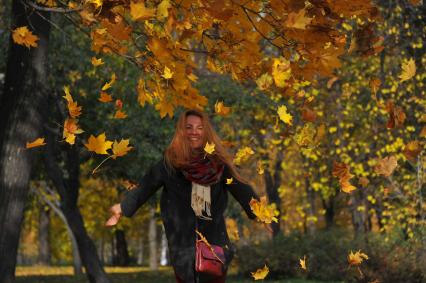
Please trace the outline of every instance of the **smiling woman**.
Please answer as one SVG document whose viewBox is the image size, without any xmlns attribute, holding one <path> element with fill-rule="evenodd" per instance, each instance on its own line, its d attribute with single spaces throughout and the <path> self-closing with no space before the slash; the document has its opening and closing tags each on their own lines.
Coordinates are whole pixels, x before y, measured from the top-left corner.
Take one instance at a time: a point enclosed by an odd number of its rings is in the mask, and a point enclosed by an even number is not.
<svg viewBox="0 0 426 283">
<path fill-rule="evenodd" d="M 250 219 L 256 218 L 250 207 L 251 198 L 259 199 L 253 190 L 238 173 L 231 157 L 222 145 L 206 114 L 195 110 L 188 110 L 181 115 L 177 123 L 174 137 L 164 154 L 164 158 L 151 168 L 141 180 L 138 187 L 130 191 L 120 203 L 112 206 L 110 210 L 112 215 L 105 225 L 111 226 L 116 224 L 122 215 L 131 217 L 159 188 L 163 187 L 160 204 L 162 217 L 168 241 L 171 261 L 175 274 L 177 282 L 224 282 L 229 264 L 232 259 L 234 251 L 227 234 L 223 213 L 227 205 L 228 191 L 234 196 L 244 209 Z M 201 272 L 200 264 L 195 265 L 195 260 L 197 237 L 195 232 L 199 232 L 200 238 L 220 252 L 211 256 L 210 260 L 218 260 L 222 266 L 214 275 L 208 272 Z M 216 145 L 213 152 L 207 153 L 203 149 L 207 143 Z M 233 177 L 232 184 L 225 181 Z M 203 252 L 209 253 L 209 249 Z"/>
</svg>

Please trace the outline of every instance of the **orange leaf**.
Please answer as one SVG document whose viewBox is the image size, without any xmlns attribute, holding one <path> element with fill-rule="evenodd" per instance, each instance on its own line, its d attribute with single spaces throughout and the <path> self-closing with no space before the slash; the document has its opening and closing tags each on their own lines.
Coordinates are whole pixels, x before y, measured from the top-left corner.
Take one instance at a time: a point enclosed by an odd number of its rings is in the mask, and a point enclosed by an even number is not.
<svg viewBox="0 0 426 283">
<path fill-rule="evenodd" d="M 118 157 L 120 157 L 125 155 L 134 147 L 129 146 L 129 139 L 122 139 L 120 142 L 114 141 L 114 143 L 112 147 L 113 154 L 112 158 L 115 159 Z"/>
<path fill-rule="evenodd" d="M 156 9 L 149 8 L 145 7 L 145 5 L 143 1 L 139 1 L 141 2 L 131 2 L 130 5 L 130 13 L 132 20 L 136 21 L 139 20 L 146 20 L 151 18 L 155 16 L 156 12 Z"/>
<path fill-rule="evenodd" d="M 115 119 L 124 119 L 128 116 L 127 115 L 124 111 L 118 110 L 117 110 L 114 116 Z"/>
<path fill-rule="evenodd" d="M 26 144 L 26 148 L 28 149 L 36 147 L 42 146 L 46 144 L 44 141 L 44 138 L 38 138 L 32 142 L 27 142 Z"/>
<path fill-rule="evenodd" d="M 101 102 L 105 103 L 110 102 L 112 101 L 112 97 L 111 95 L 107 93 L 102 91 L 100 94 L 100 97 L 97 99 Z"/>
<path fill-rule="evenodd" d="M 386 177 L 389 177 L 393 172 L 397 166 L 397 160 L 395 156 L 389 156 L 379 160 L 378 164 L 374 167 L 375 172 Z"/>
<path fill-rule="evenodd" d="M 84 144 L 89 151 L 91 151 L 95 152 L 99 154 L 108 154 L 107 150 L 110 149 L 113 142 L 106 140 L 106 137 L 104 132 L 97 137 L 90 135 L 88 142 L 89 143 Z"/>
<path fill-rule="evenodd" d="M 23 45 L 29 48 L 32 47 L 37 47 L 37 43 L 36 41 L 40 39 L 30 31 L 27 27 L 28 26 L 21 26 L 23 27 L 19 27 L 14 30 L 13 29 L 12 38 L 13 40 L 16 44 Z"/>
</svg>

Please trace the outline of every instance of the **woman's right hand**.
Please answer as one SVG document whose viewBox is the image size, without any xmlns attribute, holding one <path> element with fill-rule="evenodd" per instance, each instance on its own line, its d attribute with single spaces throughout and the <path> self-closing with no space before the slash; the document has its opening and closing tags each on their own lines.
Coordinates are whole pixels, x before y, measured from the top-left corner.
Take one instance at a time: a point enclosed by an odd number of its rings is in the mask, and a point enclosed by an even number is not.
<svg viewBox="0 0 426 283">
<path fill-rule="evenodd" d="M 107 227 L 113 226 L 117 224 L 122 214 L 120 203 L 116 203 L 118 204 L 114 204 L 109 210 L 111 214 L 111 216 L 107 221 L 105 224 L 105 226 L 109 226 Z"/>
</svg>

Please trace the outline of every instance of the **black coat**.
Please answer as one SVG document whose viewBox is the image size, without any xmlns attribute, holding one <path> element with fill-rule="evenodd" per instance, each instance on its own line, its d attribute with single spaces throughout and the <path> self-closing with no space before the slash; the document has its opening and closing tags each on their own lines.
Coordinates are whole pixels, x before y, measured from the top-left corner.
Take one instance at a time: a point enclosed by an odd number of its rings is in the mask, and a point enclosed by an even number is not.
<svg viewBox="0 0 426 283">
<path fill-rule="evenodd" d="M 186 282 L 195 282 L 194 268 L 195 264 L 196 217 L 191 207 L 191 195 L 192 185 L 179 170 L 169 170 L 163 159 L 151 168 L 139 183 L 138 187 L 127 193 L 120 205 L 124 216 L 131 217 L 159 188 L 163 188 L 160 202 L 162 218 L 168 242 L 171 262 L 178 276 Z M 234 178 L 232 184 L 226 185 L 226 179 L 232 177 L 229 167 L 225 166 L 222 176 L 218 183 L 211 185 L 211 214 L 212 220 L 197 219 L 198 230 L 206 237 L 209 243 L 224 247 L 227 268 L 233 256 L 233 249 L 229 240 L 223 214 L 227 207 L 228 190 L 242 206 L 249 218 L 253 219 L 256 217 L 251 210 L 249 203 L 252 198 L 259 199 L 250 186 L 240 182 Z M 197 274 L 200 283 L 210 280 L 205 275 Z"/>
</svg>

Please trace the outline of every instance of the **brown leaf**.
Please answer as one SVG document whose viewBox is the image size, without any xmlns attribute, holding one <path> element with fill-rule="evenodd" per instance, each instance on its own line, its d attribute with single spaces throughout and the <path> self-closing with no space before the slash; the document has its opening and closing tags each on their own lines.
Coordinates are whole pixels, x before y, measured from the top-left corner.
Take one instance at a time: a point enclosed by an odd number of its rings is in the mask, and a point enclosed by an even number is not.
<svg viewBox="0 0 426 283">
<path fill-rule="evenodd" d="M 417 157 L 421 151 L 422 149 L 420 145 L 419 141 L 409 141 L 404 148 L 403 153 L 406 158 L 410 161 L 414 163 L 418 162 L 417 161 Z"/>
<path fill-rule="evenodd" d="M 386 177 L 389 177 L 393 172 L 397 166 L 397 160 L 395 156 L 389 156 L 382 159 L 380 159 L 374 168 L 375 172 Z"/>
</svg>

